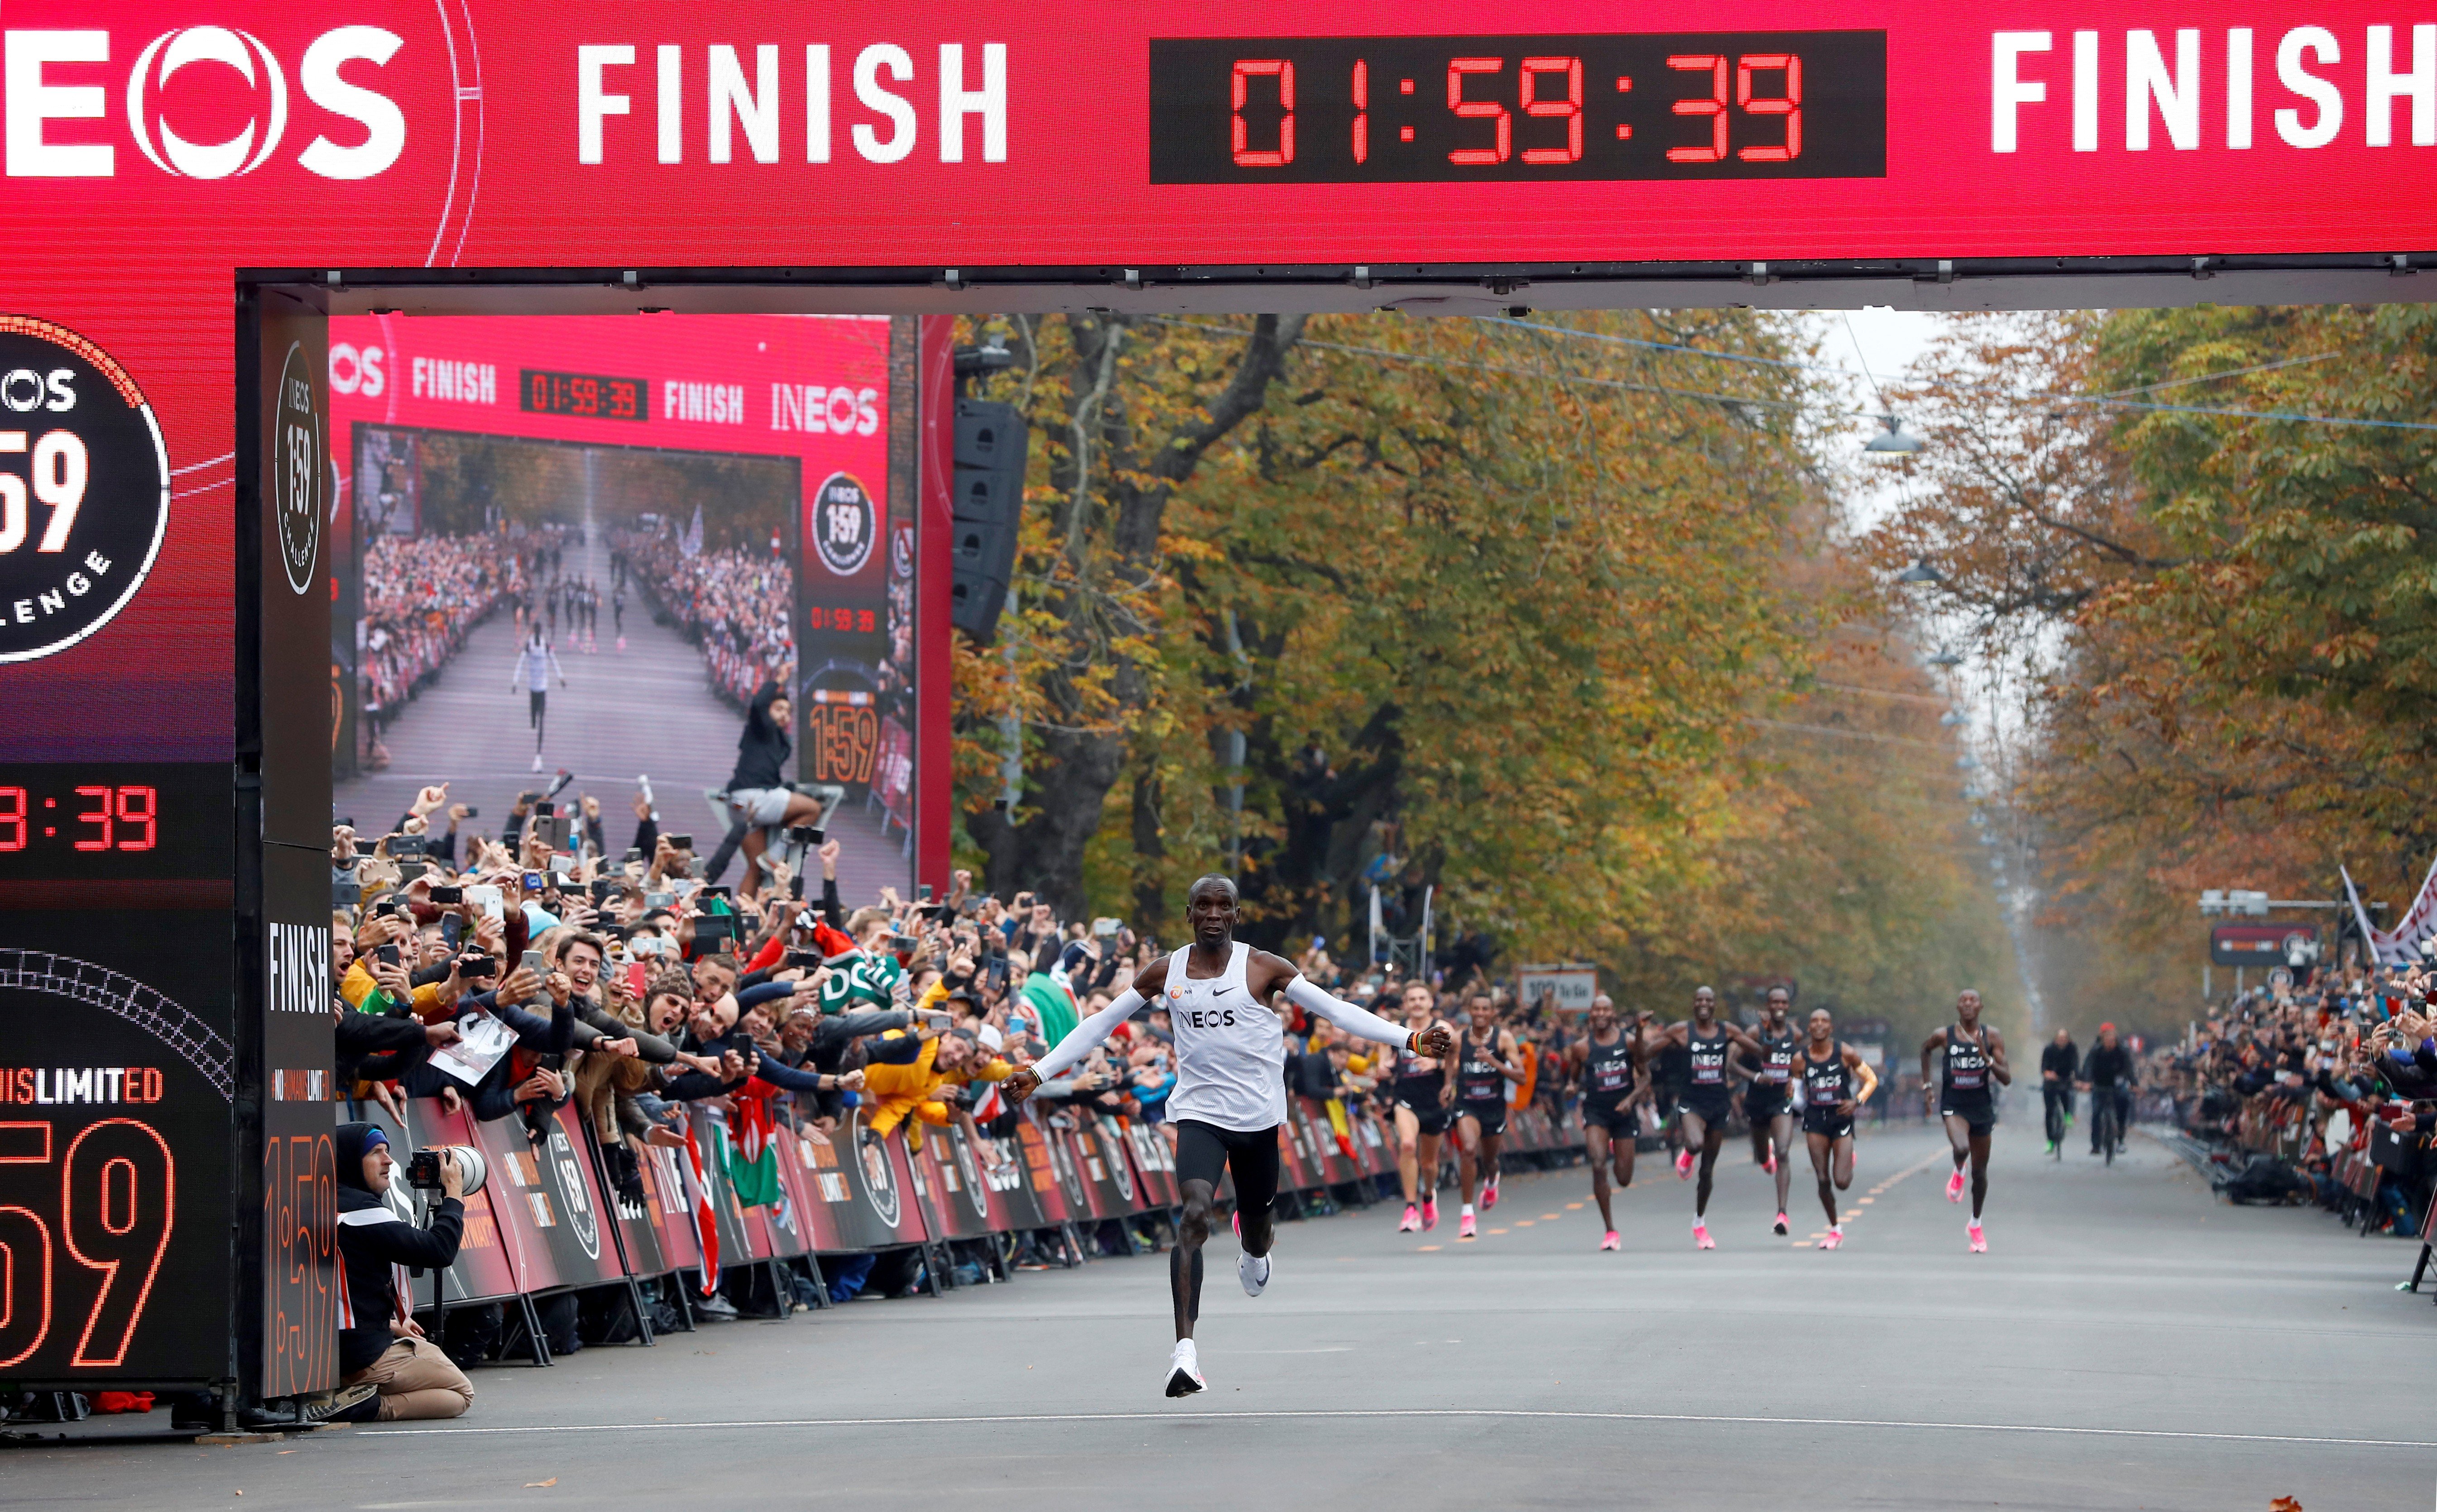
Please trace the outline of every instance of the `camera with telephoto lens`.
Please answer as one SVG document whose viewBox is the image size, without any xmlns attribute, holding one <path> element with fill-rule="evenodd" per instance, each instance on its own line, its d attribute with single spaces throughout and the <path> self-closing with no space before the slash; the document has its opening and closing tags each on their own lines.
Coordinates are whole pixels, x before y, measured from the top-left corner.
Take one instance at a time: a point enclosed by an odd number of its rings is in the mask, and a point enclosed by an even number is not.
<svg viewBox="0 0 2437 1512">
<path fill-rule="evenodd" d="M 487 1177 L 487 1166 L 480 1150 L 467 1144 L 417 1150 L 408 1158 L 407 1176 L 409 1186 L 418 1189 L 436 1192 L 441 1189 L 440 1158 L 444 1149 L 452 1153 L 463 1179 L 462 1196 L 469 1198 L 482 1191 Z"/>
</svg>

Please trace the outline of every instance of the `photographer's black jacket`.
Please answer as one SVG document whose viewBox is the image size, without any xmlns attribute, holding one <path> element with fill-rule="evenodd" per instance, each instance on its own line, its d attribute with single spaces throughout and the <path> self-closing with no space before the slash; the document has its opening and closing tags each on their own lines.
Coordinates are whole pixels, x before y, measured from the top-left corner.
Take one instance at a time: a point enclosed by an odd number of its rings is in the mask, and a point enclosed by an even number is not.
<svg viewBox="0 0 2437 1512">
<path fill-rule="evenodd" d="M 400 1218 L 363 1183 L 362 1160 L 373 1123 L 341 1124 L 336 1138 L 339 1213 L 337 1235 L 342 1266 L 340 1327 L 340 1367 L 342 1377 L 369 1368 L 393 1344 L 390 1321 L 408 1317 L 412 1310 L 395 1292 L 395 1266 L 441 1269 L 453 1262 L 462 1236 L 464 1208 L 457 1199 L 441 1197 L 431 1210 L 429 1228 L 419 1228 Z"/>
</svg>

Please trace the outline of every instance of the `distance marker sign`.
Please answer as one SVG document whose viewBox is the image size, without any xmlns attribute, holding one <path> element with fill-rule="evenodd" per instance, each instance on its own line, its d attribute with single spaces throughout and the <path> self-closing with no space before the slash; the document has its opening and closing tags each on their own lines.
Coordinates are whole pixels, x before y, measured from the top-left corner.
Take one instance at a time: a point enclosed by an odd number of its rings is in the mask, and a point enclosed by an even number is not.
<svg viewBox="0 0 2437 1512">
<path fill-rule="evenodd" d="M 167 519 L 169 467 L 166 447 L 149 406 L 124 369 L 98 346 L 64 327 L 20 316 L 0 316 L 0 663 L 39 659 L 75 644 L 109 622 L 139 589 L 159 550 Z"/>
</svg>

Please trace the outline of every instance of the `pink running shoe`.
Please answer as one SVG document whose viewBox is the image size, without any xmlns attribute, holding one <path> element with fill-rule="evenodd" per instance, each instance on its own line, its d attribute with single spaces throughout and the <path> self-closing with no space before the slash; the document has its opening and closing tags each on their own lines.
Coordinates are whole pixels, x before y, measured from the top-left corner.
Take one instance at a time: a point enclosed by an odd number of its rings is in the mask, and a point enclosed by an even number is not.
<svg viewBox="0 0 2437 1512">
<path fill-rule="evenodd" d="M 1688 1147 L 1680 1152 L 1675 1161 L 1675 1169 L 1679 1179 L 1692 1179 L 1693 1155 Z"/>
<path fill-rule="evenodd" d="M 1765 1172 L 1772 1175 L 1776 1173 L 1778 1167 L 1778 1156 L 1772 1141 L 1766 1148 L 1764 1166 Z"/>
<path fill-rule="evenodd" d="M 1958 1168 L 1951 1176 L 1946 1187 L 1947 1199 L 1952 1203 L 1960 1202 L 1965 1188 L 1965 1178 L 1963 1170 Z"/>
<path fill-rule="evenodd" d="M 1421 1206 L 1422 1226 L 1425 1231 L 1433 1230 L 1439 1221 L 1438 1206 L 1433 1196 L 1426 1196 Z"/>
<path fill-rule="evenodd" d="M 1421 1224 L 1419 1211 L 1415 1204 L 1409 1204 L 1405 1206 L 1398 1229 L 1399 1233 L 1410 1233 L 1419 1231 Z"/>
<path fill-rule="evenodd" d="M 1787 1214 L 1781 1210 L 1777 1213 L 1775 1218 L 1773 1227 L 1775 1234 L 1785 1237 L 1790 1231 L 1790 1225 Z"/>
<path fill-rule="evenodd" d="M 1460 1219 L 1458 1237 L 1460 1240 L 1473 1240 L 1476 1237 L 1476 1218 L 1470 1214 L 1463 1214 Z"/>
<path fill-rule="evenodd" d="M 1818 1250 L 1833 1250 L 1840 1247 L 1844 1237 L 1840 1229 L 1832 1228 L 1815 1244 Z"/>
<path fill-rule="evenodd" d="M 1696 1249 L 1701 1250 L 1710 1250 L 1716 1248 L 1715 1243 L 1704 1222 L 1697 1222 L 1692 1228 Z"/>
<path fill-rule="evenodd" d="M 1498 1177 L 1494 1174 L 1481 1191 L 1481 1206 L 1484 1212 L 1498 1204 L 1499 1189 Z"/>
<path fill-rule="evenodd" d="M 1617 1231 L 1611 1229 L 1605 1232 L 1598 1247 L 1603 1252 L 1621 1251 L 1621 1239 Z"/>
<path fill-rule="evenodd" d="M 1983 1254 L 1988 1252 L 1988 1245 L 1982 1225 L 1976 1222 L 1968 1225 L 1969 1248 L 1971 1253 Z"/>
</svg>

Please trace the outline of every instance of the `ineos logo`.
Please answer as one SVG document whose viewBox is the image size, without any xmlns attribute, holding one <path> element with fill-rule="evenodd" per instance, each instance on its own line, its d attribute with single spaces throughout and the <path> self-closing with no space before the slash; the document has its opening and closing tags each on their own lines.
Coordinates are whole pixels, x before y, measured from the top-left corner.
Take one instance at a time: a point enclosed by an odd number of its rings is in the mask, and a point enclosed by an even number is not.
<svg viewBox="0 0 2437 1512">
<path fill-rule="evenodd" d="M 165 31 L 139 49 L 124 88 L 124 114 L 136 147 L 151 165 L 173 177 L 216 181 L 249 174 L 263 166 L 280 147 L 289 125 L 289 77 L 268 44 L 252 32 L 212 24 Z M 114 56 L 111 32 L 92 29 L 9 29 L 0 41 L 11 94 L 6 119 L 6 173 L 12 178 L 114 177 L 117 149 L 109 143 L 51 140 L 71 132 L 63 123 L 105 114 L 103 88 L 47 81 L 46 65 L 105 63 Z M 357 143 L 347 147 L 318 133 L 293 159 L 308 172 L 333 180 L 359 180 L 382 173 L 403 155 L 406 119 L 394 99 L 340 77 L 348 63 L 385 66 L 404 44 L 399 35 L 377 26 L 349 25 L 324 33 L 307 46 L 295 80 L 309 105 L 349 123 L 336 132 Z M 223 87 L 243 89 L 250 107 L 243 128 L 221 141 L 196 142 L 178 132 L 163 107 L 172 79 L 191 69 Z"/>
<path fill-rule="evenodd" d="M 139 57 L 127 87 L 127 116 L 139 149 L 157 167 L 174 175 L 214 180 L 254 171 L 266 160 L 286 131 L 288 96 L 285 75 L 269 48 L 251 33 L 215 26 L 201 26 L 174 30 L 155 39 Z M 177 134 L 165 118 L 155 120 L 148 97 L 166 90 L 172 76 L 190 62 L 218 62 L 237 72 L 256 94 L 268 89 L 268 127 L 252 117 L 239 134 L 216 144 L 192 144 Z"/>
</svg>

